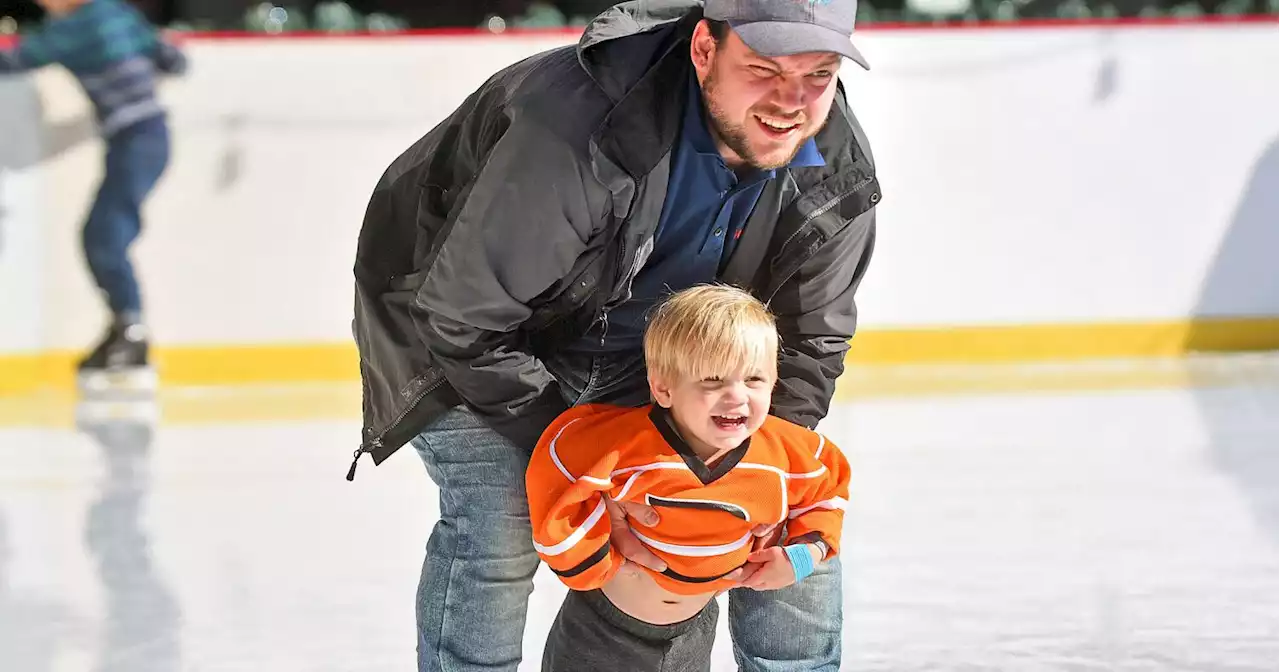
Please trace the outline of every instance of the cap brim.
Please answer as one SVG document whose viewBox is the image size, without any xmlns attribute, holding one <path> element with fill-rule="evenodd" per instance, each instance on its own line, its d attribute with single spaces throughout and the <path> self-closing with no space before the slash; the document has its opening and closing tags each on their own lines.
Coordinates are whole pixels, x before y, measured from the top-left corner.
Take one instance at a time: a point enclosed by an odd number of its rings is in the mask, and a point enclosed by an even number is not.
<svg viewBox="0 0 1280 672">
<path fill-rule="evenodd" d="M 868 62 L 852 43 L 849 37 L 837 31 L 809 23 L 774 21 L 740 22 L 728 21 L 731 27 L 747 46 L 762 56 L 787 56 L 801 53 L 820 52 L 837 53 L 852 60 L 864 69 L 870 70 Z"/>
</svg>

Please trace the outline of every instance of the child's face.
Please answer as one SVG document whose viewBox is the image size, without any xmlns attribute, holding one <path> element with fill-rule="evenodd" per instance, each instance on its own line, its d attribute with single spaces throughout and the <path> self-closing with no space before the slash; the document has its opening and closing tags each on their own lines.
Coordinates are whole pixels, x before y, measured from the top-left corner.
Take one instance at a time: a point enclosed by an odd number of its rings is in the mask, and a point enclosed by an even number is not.
<svg viewBox="0 0 1280 672">
<path fill-rule="evenodd" d="M 46 11 L 56 16 L 68 13 L 88 0 L 37 0 L 37 3 Z"/>
<path fill-rule="evenodd" d="M 670 410 L 685 440 L 702 453 L 735 448 L 760 428 L 768 415 L 776 373 L 761 368 L 751 371 L 704 379 L 684 379 L 671 383 L 651 377 L 650 383 L 652 395 L 658 404 Z"/>
</svg>

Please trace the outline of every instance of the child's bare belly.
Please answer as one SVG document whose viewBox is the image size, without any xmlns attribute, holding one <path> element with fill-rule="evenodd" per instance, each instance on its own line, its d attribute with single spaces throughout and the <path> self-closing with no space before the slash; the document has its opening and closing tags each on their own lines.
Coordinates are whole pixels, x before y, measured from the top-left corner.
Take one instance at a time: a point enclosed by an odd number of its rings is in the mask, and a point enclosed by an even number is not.
<svg viewBox="0 0 1280 672">
<path fill-rule="evenodd" d="M 632 617 L 651 624 L 664 625 L 687 620 L 701 611 L 716 594 L 711 592 L 695 595 L 684 595 L 672 593 L 659 585 L 649 574 L 631 563 L 626 563 L 601 590 L 614 606 Z"/>
</svg>

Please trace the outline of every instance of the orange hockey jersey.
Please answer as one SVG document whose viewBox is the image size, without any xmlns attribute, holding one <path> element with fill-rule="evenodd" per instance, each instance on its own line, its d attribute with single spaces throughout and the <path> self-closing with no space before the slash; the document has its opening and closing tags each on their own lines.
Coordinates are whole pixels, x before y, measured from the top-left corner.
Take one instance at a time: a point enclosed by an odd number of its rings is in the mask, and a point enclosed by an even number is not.
<svg viewBox="0 0 1280 672">
<path fill-rule="evenodd" d="M 786 521 L 787 543 L 818 538 L 828 544 L 828 558 L 838 552 L 850 477 L 849 465 L 839 449 L 814 432 L 771 416 L 755 435 L 708 467 L 669 424 L 667 411 L 656 405 L 636 409 L 586 404 L 566 411 L 545 431 L 532 457 L 526 480 L 535 547 L 542 560 L 573 590 L 590 590 L 601 586 L 614 576 L 624 558 L 610 546 L 610 522 L 602 496 L 653 506 L 661 518 L 653 528 L 631 521 L 639 540 L 669 565 L 665 573 L 650 572 L 659 584 L 677 594 L 699 594 L 733 587 L 723 576 L 744 564 L 753 544 L 752 527 Z"/>
</svg>

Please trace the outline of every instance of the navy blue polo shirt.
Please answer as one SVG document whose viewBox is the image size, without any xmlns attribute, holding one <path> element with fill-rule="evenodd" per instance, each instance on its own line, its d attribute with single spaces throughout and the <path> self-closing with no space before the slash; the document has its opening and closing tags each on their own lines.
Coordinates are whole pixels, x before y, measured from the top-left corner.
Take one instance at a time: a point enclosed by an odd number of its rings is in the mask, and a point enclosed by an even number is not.
<svg viewBox="0 0 1280 672">
<path fill-rule="evenodd" d="M 777 175 L 775 170 L 750 170 L 738 175 L 724 163 L 708 128 L 701 89 L 691 70 L 681 130 L 671 158 L 670 180 L 654 241 L 654 249 L 634 280 L 631 300 L 608 313 L 607 322 L 595 324 L 587 335 L 571 348 L 575 351 L 602 354 L 641 350 L 647 312 L 664 296 L 698 284 L 713 282 L 732 253 L 735 244 L 767 181 Z M 811 138 L 803 144 L 788 166 L 793 167 L 822 166 L 826 162 Z"/>
</svg>

